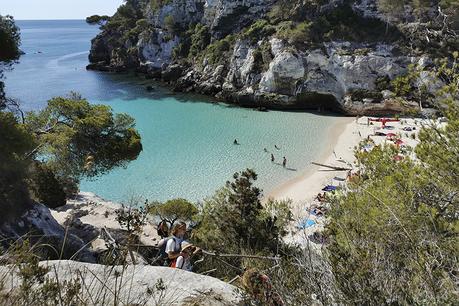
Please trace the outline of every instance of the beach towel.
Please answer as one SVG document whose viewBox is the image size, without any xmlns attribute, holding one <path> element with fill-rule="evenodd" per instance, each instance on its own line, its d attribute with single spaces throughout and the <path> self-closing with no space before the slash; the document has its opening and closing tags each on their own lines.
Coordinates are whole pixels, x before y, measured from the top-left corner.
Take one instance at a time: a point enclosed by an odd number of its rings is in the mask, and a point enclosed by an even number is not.
<svg viewBox="0 0 459 306">
<path fill-rule="evenodd" d="M 306 219 L 302 221 L 298 224 L 298 228 L 301 229 L 305 229 L 313 226 L 317 224 L 316 223 L 314 220 L 308 219 Z"/>
<path fill-rule="evenodd" d="M 331 191 L 335 191 L 337 188 L 336 186 L 328 185 L 326 186 L 321 190 L 327 192 Z"/>
</svg>

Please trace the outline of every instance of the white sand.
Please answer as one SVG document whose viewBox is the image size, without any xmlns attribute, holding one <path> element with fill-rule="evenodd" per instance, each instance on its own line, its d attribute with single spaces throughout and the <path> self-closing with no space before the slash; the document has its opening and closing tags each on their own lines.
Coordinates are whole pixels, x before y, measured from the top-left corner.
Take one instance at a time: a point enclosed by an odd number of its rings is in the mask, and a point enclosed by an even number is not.
<svg viewBox="0 0 459 306">
<path fill-rule="evenodd" d="M 382 129 L 382 124 L 378 122 L 368 125 L 368 117 L 362 117 L 357 120 L 354 118 L 345 118 L 339 119 L 335 127 L 331 129 L 329 143 L 323 154 L 324 158 L 316 160 L 316 162 L 327 165 L 346 168 L 354 168 L 355 159 L 354 154 L 355 149 L 360 142 L 369 136 L 378 145 L 385 143 L 391 143 L 385 136 L 373 136 L 377 131 L 397 134 L 407 146 L 414 147 L 417 145 L 418 141 L 411 138 L 411 134 L 416 134 L 416 139 L 422 124 L 426 123 L 420 119 L 403 119 L 399 122 L 391 122 L 386 124 L 386 126 L 392 126 L 394 129 Z M 278 200 L 292 200 L 292 211 L 296 225 L 298 221 L 307 218 L 314 220 L 317 224 L 305 230 L 297 231 L 287 240 L 299 242 L 304 242 L 304 238 L 323 228 L 324 218 L 310 215 L 310 207 L 314 204 L 318 203 L 315 199 L 325 185 L 330 185 L 339 186 L 343 184 L 347 176 L 347 171 L 337 171 L 321 166 L 311 165 L 309 171 L 304 175 L 294 179 L 283 184 L 269 194 L 267 197 Z M 403 127 L 415 127 L 417 131 L 403 131 Z"/>
</svg>

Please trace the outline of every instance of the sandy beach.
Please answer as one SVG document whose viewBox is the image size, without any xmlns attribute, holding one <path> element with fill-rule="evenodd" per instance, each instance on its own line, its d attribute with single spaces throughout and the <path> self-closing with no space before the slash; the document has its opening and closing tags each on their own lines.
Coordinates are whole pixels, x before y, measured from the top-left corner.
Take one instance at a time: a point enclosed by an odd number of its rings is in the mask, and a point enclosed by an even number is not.
<svg viewBox="0 0 459 306">
<path fill-rule="evenodd" d="M 331 171 L 329 169 L 311 164 L 309 168 L 305 174 L 292 180 L 286 182 L 268 194 L 267 198 L 272 198 L 280 200 L 287 199 L 291 199 L 294 203 L 303 202 L 314 198 L 323 186 L 331 182 L 335 176 L 343 174 L 345 179 L 347 173 L 343 172 Z M 358 144 L 360 138 L 357 131 L 359 127 L 355 122 L 355 118 L 349 117 L 338 118 L 338 122 L 334 126 L 330 128 L 329 137 L 326 141 L 328 142 L 321 154 L 322 158 L 317 158 L 316 162 L 333 166 L 346 167 L 346 163 L 336 160 L 340 158 L 345 161 L 351 163 L 353 162 L 353 147 Z"/>
<path fill-rule="evenodd" d="M 361 141 L 368 137 L 373 140 L 375 145 L 380 145 L 386 143 L 393 143 L 385 136 L 376 136 L 375 133 L 380 132 L 386 134 L 395 134 L 397 139 L 401 139 L 404 145 L 410 147 L 414 147 L 418 144 L 417 135 L 423 123 L 423 119 L 407 118 L 402 119 L 398 122 L 391 122 L 386 124 L 386 128 L 382 128 L 382 123 L 378 122 L 373 122 L 369 123 L 369 117 L 362 117 L 356 118 L 348 117 L 338 118 L 338 122 L 330 129 L 328 143 L 322 154 L 322 158 L 317 158 L 316 163 L 337 167 L 353 169 L 355 160 L 354 153 L 356 148 Z M 298 242 L 303 241 L 304 243 L 304 238 L 323 228 L 325 218 L 312 215 L 310 211 L 311 206 L 319 204 L 316 198 L 318 194 L 323 192 L 322 188 L 327 185 L 340 186 L 344 185 L 348 174 L 348 170 L 337 171 L 330 168 L 311 164 L 309 168 L 305 174 L 299 177 L 284 183 L 267 195 L 265 199 L 288 200 L 292 201 L 291 208 L 296 225 L 299 221 L 304 220 L 309 218 L 314 221 L 314 225 L 308 227 L 303 230 L 293 233 L 289 240 Z M 403 129 L 412 129 L 412 131 L 407 131 Z"/>
</svg>

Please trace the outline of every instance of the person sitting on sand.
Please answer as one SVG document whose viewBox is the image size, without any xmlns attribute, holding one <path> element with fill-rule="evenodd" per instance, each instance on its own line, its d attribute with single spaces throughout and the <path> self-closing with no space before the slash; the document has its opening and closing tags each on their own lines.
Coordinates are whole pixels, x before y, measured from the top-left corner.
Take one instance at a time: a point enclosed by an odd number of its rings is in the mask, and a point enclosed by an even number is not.
<svg viewBox="0 0 459 306">
<path fill-rule="evenodd" d="M 273 154 L 271 152 L 271 162 L 274 162 L 275 160 L 275 158 Z"/>
<path fill-rule="evenodd" d="M 283 167 L 285 168 L 287 164 L 287 160 L 285 156 L 283 158 Z"/>
<path fill-rule="evenodd" d="M 200 252 L 202 250 L 189 243 L 185 241 L 185 242 L 182 243 L 181 252 L 179 257 L 177 257 L 175 264 L 175 268 L 186 270 L 191 272 L 192 270 L 191 258 Z"/>
<path fill-rule="evenodd" d="M 239 144 L 237 140 L 238 139 L 234 139 L 234 140 L 233 144 L 236 145 L 238 145 Z"/>
<path fill-rule="evenodd" d="M 316 198 L 319 202 L 325 202 L 326 199 L 325 194 L 326 193 L 320 194 L 322 193 L 319 193 Z"/>
</svg>

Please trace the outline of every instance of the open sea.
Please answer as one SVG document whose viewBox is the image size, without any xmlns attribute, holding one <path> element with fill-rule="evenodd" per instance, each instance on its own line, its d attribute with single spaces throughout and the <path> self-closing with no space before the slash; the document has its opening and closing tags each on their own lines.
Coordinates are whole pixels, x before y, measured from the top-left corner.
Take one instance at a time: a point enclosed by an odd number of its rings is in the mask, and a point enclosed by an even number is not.
<svg viewBox="0 0 459 306">
<path fill-rule="evenodd" d="M 257 184 L 267 193 L 279 184 L 302 174 L 311 162 L 321 154 L 326 144 L 330 129 L 336 121 L 335 117 L 308 113 L 271 111 L 262 112 L 225 105 L 200 96 L 175 94 L 155 83 L 155 92 L 147 92 L 144 87 L 153 84 L 143 78 L 124 74 L 119 75 L 90 71 L 86 71 L 91 40 L 99 31 L 98 27 L 88 25 L 83 21 L 18 21 L 22 38 L 22 49 L 25 53 L 11 71 L 6 72 L 6 90 L 8 95 L 21 101 L 23 109 L 28 111 L 42 109 L 51 97 L 65 95 L 72 91 L 78 92 L 93 103 L 101 103 L 111 106 L 115 112 L 128 113 L 136 119 L 136 127 L 140 131 L 144 150 L 136 161 L 130 162 L 126 168 L 118 168 L 105 175 L 89 180 L 82 180 L 80 190 L 93 192 L 107 199 L 122 202 L 133 196 L 162 201 L 178 197 L 196 201 L 211 195 L 231 178 L 233 173 L 248 168 L 254 169 L 259 175 Z M 276 156 L 276 163 L 270 162 L 270 153 L 263 152 L 265 148 Z M 284 155 L 288 159 L 286 170 L 280 164 Z M 240 145 L 232 145 L 235 138 L 239 141 Z M 275 144 L 281 149 L 274 149 Z"/>
</svg>

